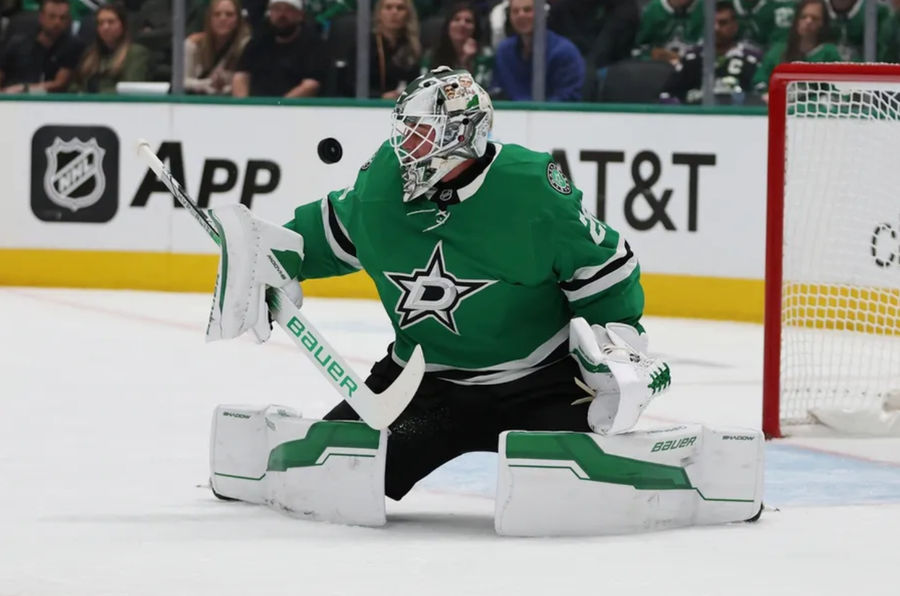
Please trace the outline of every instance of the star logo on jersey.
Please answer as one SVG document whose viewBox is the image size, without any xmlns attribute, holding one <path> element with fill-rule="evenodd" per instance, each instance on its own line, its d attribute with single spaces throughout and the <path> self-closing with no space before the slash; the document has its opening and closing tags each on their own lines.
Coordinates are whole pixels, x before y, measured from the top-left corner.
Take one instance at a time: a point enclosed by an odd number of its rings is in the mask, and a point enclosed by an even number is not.
<svg viewBox="0 0 900 596">
<path fill-rule="evenodd" d="M 458 334 L 454 313 L 463 301 L 496 282 L 496 280 L 482 280 L 460 279 L 447 271 L 442 250 L 442 243 L 438 242 L 433 251 L 425 268 L 413 270 L 412 274 L 385 272 L 385 276 L 402 292 L 394 311 L 400 316 L 399 327 L 403 329 L 431 317 L 452 332 Z"/>
</svg>

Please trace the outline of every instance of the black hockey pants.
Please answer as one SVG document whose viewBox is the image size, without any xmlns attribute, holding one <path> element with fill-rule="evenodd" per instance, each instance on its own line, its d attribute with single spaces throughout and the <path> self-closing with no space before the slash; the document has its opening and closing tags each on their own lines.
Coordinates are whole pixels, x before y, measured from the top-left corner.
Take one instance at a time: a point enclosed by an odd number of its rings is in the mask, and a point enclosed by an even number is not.
<svg viewBox="0 0 900 596">
<path fill-rule="evenodd" d="M 563 430 L 590 432 L 587 422 L 588 403 L 570 404 L 588 396 L 573 380 L 580 375 L 575 361 L 569 356 L 522 379 L 499 385 L 466 386 L 439 379 L 436 373 L 427 373 L 411 403 L 391 426 L 387 444 L 385 490 L 388 497 L 398 501 L 419 481 L 441 465 L 464 453 L 477 451 L 496 452 L 498 448 L 498 435 L 505 430 Z M 374 365 L 366 383 L 374 392 L 382 392 L 399 374 L 402 368 L 394 363 L 390 354 Z M 359 420 L 358 416 L 346 402 L 341 402 L 325 416 L 325 420 Z"/>
</svg>

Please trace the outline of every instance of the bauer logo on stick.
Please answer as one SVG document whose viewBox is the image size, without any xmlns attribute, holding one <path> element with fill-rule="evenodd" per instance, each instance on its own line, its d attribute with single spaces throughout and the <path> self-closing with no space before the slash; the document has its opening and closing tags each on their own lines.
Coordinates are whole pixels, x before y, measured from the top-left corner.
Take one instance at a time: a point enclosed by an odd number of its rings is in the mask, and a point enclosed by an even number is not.
<svg viewBox="0 0 900 596">
<path fill-rule="evenodd" d="M 98 126 L 46 126 L 39 129 L 32 138 L 31 204 L 34 214 L 41 220 L 50 221 L 103 223 L 110 220 L 115 215 L 118 205 L 118 163 L 119 143 L 116 134 L 109 128 Z"/>
</svg>

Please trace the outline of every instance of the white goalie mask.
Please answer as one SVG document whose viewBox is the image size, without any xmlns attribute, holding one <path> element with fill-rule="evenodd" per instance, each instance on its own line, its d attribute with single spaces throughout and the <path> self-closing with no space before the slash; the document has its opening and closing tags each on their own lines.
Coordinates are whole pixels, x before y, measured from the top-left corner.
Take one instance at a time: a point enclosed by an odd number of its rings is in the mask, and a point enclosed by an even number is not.
<svg viewBox="0 0 900 596">
<path fill-rule="evenodd" d="M 493 118 L 493 108 L 489 95 L 465 70 L 454 70 L 447 67 L 440 67 L 414 80 L 398 99 L 392 115 L 392 131 L 390 142 L 403 170 L 403 200 L 408 201 L 418 197 L 465 160 L 478 158 L 484 155 Z"/>
</svg>

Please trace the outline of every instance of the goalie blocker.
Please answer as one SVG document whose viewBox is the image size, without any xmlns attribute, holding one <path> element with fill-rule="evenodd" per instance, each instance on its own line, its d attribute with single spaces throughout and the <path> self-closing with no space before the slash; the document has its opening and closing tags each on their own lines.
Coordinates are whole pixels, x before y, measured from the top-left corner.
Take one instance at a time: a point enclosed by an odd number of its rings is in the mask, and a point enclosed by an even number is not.
<svg viewBox="0 0 900 596">
<path fill-rule="evenodd" d="M 761 509 L 763 446 L 761 433 L 744 429 L 710 429 L 697 424 L 606 436 L 591 433 L 510 431 L 500 434 L 498 487 L 495 509 L 495 527 L 498 534 L 522 536 L 593 535 L 636 532 L 695 525 L 742 521 L 754 517 Z M 210 460 L 212 490 L 219 497 L 266 505 L 296 517 L 352 525 L 379 526 L 385 524 L 384 477 L 387 433 L 375 430 L 362 423 L 310 420 L 285 407 L 218 406 L 213 417 Z"/>
</svg>

